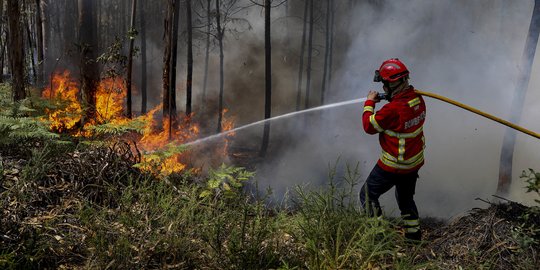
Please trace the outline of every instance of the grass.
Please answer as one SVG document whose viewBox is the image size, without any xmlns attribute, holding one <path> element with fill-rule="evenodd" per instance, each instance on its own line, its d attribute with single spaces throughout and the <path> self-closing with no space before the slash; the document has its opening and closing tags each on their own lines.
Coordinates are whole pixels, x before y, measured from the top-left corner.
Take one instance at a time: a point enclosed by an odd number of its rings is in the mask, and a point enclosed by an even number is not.
<svg viewBox="0 0 540 270">
<path fill-rule="evenodd" d="M 0 194 L 0 207 L 4 210 L 0 222 L 0 269 L 36 268 L 133 269 L 173 268 L 178 269 L 443 269 L 448 266 L 442 257 L 421 259 L 425 246 L 409 244 L 398 231 L 397 221 L 387 219 L 367 217 L 359 207 L 357 192 L 360 174 L 357 166 L 347 167 L 343 176 L 338 176 L 335 169 L 329 169 L 328 185 L 317 189 L 299 186 L 283 205 L 271 206 L 268 202 L 268 194 L 242 188 L 243 183 L 253 182 L 253 174 L 237 167 L 223 166 L 211 171 L 207 178 L 195 178 L 189 174 L 158 178 L 154 175 L 142 173 L 133 168 L 134 161 L 124 155 L 117 155 L 114 148 L 48 144 L 30 149 L 31 155 L 14 158 L 2 155 L 2 184 L 7 190 Z M 461 262 L 463 269 L 494 268 L 493 261 L 472 249 L 471 260 Z M 527 226 L 514 234 L 524 241 L 532 241 Z M 534 259 L 523 257 L 523 270 Z"/>
</svg>

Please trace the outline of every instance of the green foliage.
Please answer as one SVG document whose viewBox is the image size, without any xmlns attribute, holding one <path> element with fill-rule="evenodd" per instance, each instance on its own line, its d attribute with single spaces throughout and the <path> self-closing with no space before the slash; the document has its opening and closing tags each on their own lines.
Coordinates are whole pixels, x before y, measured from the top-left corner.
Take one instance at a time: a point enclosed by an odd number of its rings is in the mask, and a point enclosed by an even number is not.
<svg viewBox="0 0 540 270">
<path fill-rule="evenodd" d="M 90 126 L 88 129 L 98 136 L 112 136 L 116 137 L 120 136 L 134 132 L 141 134 L 144 132 L 144 128 L 146 123 L 140 118 L 136 118 L 130 121 L 120 122 L 111 122 L 93 126 Z"/>
<path fill-rule="evenodd" d="M 344 187 L 339 188 L 336 182 L 335 169 L 330 170 L 330 181 L 328 187 L 321 191 L 306 192 L 303 188 L 297 188 L 297 193 L 299 197 L 298 210 L 301 217 L 299 221 L 300 232 L 296 237 L 305 243 L 307 253 L 306 264 L 309 269 L 368 269 L 381 267 L 386 264 L 394 265 L 395 268 L 409 269 L 412 265 L 412 258 L 399 255 L 399 249 L 398 244 L 403 244 L 403 238 L 399 235 L 390 222 L 384 219 L 367 217 L 362 210 L 358 208 L 356 200 L 357 195 L 354 187 L 359 183 L 359 165 L 355 167 L 347 167 L 346 173 L 343 179 Z"/>
<path fill-rule="evenodd" d="M 104 78 L 114 78 L 122 75 L 127 65 L 127 57 L 122 53 L 124 40 L 117 37 L 116 36 L 114 41 L 111 45 L 107 47 L 106 51 L 97 58 L 97 61 L 103 65 L 104 65 L 104 73 L 105 71 Z"/>
<path fill-rule="evenodd" d="M 32 98 L 28 98 L 17 102 L 13 102 L 10 97 L 11 93 L 11 88 L 6 84 L 0 84 L 0 145 L 10 144 L 22 141 L 35 140 L 51 140 L 58 139 L 60 135 L 50 132 L 46 122 L 41 120 L 39 116 L 31 116 L 35 114 L 36 110 L 32 108 Z"/>
<path fill-rule="evenodd" d="M 140 162 L 132 166 L 147 172 L 150 172 L 159 177 L 165 178 L 169 176 L 171 172 L 164 170 L 165 161 L 170 158 L 176 155 L 183 153 L 187 149 L 184 145 L 180 145 L 175 143 L 168 143 L 164 148 L 154 151 L 150 153 L 144 153 Z"/>
<path fill-rule="evenodd" d="M 525 179 L 527 186 L 526 185 L 527 192 L 535 192 L 539 197 L 540 195 L 540 174 L 539 172 L 535 172 L 533 169 L 529 169 L 529 171 L 523 171 L 520 177 Z M 540 200 L 539 199 L 535 199 L 536 202 L 540 204 Z"/>
<path fill-rule="evenodd" d="M 215 170 L 211 169 L 206 184 L 206 188 L 200 195 L 201 198 L 207 197 L 212 195 L 217 196 L 223 195 L 228 198 L 232 198 L 239 195 L 244 182 L 248 181 L 250 179 L 254 176 L 254 173 L 246 170 L 246 169 L 241 167 L 229 166 L 222 164 L 219 168 Z"/>
</svg>

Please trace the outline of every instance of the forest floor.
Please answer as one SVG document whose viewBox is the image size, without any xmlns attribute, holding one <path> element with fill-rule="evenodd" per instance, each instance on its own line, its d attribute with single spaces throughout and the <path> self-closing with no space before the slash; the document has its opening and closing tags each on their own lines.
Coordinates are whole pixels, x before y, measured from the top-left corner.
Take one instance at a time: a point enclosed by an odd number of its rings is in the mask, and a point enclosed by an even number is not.
<svg viewBox="0 0 540 270">
<path fill-rule="evenodd" d="M 401 236 L 398 220 L 369 218 L 347 200 L 350 192 L 330 186 L 326 192 L 297 190 L 289 206 L 269 207 L 265 202 L 265 194 L 243 192 L 238 182 L 250 174 L 235 167 L 224 167 L 204 177 L 188 173 L 161 178 L 144 173 L 133 167 L 135 158 L 121 143 L 114 146 L 51 145 L 35 142 L 0 147 L 0 204 L 2 211 L 0 218 L 0 268 L 59 268 L 63 269 L 114 268 L 126 269 L 141 268 L 206 269 L 537 269 L 540 264 L 540 212 L 538 207 L 527 207 L 514 202 L 490 204 L 484 209 L 474 209 L 449 223 L 426 217 L 421 220 L 425 238 L 419 243 L 410 243 Z M 243 151 L 230 159 L 249 158 L 253 153 Z"/>
</svg>

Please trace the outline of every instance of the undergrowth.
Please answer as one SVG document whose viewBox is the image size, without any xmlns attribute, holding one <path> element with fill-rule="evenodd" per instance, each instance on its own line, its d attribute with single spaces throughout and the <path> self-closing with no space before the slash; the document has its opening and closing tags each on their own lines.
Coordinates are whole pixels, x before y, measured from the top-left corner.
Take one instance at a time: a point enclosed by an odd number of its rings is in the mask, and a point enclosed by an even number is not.
<svg viewBox="0 0 540 270">
<path fill-rule="evenodd" d="M 123 155 L 115 155 L 120 149 L 85 146 L 71 147 L 48 143 L 45 147 L 33 148 L 31 158 L 25 161 L 4 160 L 2 186 L 7 189 L 0 194 L 0 206 L 4 212 L 0 224 L 0 268 L 50 268 L 67 267 L 129 269 L 175 268 L 180 269 L 360 269 L 364 268 L 397 269 L 413 269 L 413 258 L 405 252 L 403 239 L 388 221 L 365 217 L 351 198 L 358 175 L 353 171 L 339 186 L 332 179 L 330 186 L 320 191 L 309 191 L 298 187 L 294 207 L 288 210 L 268 205 L 268 194 L 241 188 L 248 181 L 253 181 L 254 174 L 241 168 L 224 165 L 208 174 L 209 181 L 194 181 L 189 176 L 173 175 L 163 178 L 139 172 L 132 165 L 136 163 Z"/>
</svg>

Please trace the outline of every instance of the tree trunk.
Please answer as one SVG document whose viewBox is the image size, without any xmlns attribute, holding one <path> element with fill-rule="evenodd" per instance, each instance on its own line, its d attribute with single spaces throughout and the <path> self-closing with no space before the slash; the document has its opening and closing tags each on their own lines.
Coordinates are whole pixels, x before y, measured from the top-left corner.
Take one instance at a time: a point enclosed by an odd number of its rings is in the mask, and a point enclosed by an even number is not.
<svg viewBox="0 0 540 270">
<path fill-rule="evenodd" d="M 296 111 L 299 111 L 301 106 L 301 89 L 304 69 L 303 65 L 304 61 L 305 46 L 306 40 L 307 18 L 309 1 L 305 0 L 303 18 L 304 21 L 303 24 L 302 38 L 300 54 L 300 59 L 298 75 L 297 90 L 296 107 Z"/>
<path fill-rule="evenodd" d="M 540 0 L 535 0 L 535 4 L 530 24 L 523 54 L 520 66 L 520 73 L 515 92 L 511 109 L 510 122 L 519 123 L 528 86 L 537 45 L 540 31 Z M 508 193 L 512 179 L 512 173 L 513 155 L 516 137 L 516 131 L 512 129 L 508 128 L 505 133 L 501 152 L 499 178 L 497 189 L 497 193 L 503 195 Z"/>
<path fill-rule="evenodd" d="M 167 0 L 167 13 L 164 22 L 164 41 L 165 49 L 164 47 L 163 66 L 163 74 L 162 78 L 163 92 L 163 114 L 164 118 L 168 118 L 170 110 L 169 111 L 170 104 L 169 99 L 171 95 L 169 92 L 170 90 L 169 84 L 170 84 L 171 57 L 172 36 L 172 30 L 171 30 L 173 15 L 173 5 L 172 1 L 176 0 Z"/>
<path fill-rule="evenodd" d="M 191 0 L 186 0 L 187 28 L 187 68 L 186 91 L 186 116 L 190 116 L 192 109 L 192 89 L 193 67 L 193 51 L 192 47 L 193 47 L 192 37 L 193 33 L 192 22 L 192 13 Z"/>
<path fill-rule="evenodd" d="M 210 42 L 211 20 L 211 0 L 207 0 L 207 23 L 206 42 L 205 55 L 204 72 L 203 87 L 202 91 L 201 110 L 201 114 L 204 113 L 204 109 L 206 104 L 206 100 L 207 84 L 208 78 L 209 56 Z"/>
<path fill-rule="evenodd" d="M 324 63 L 321 93 L 321 97 L 320 101 L 321 105 L 324 105 L 325 100 L 326 82 L 328 74 L 328 63 L 329 61 L 330 43 L 330 0 L 326 0 L 327 4 L 326 9 L 326 19 L 325 40 L 325 54 Z"/>
<path fill-rule="evenodd" d="M 333 64 L 333 52 L 334 36 L 335 16 L 335 10 L 334 1 L 332 0 L 331 3 L 331 16 L 330 37 L 330 42 L 329 57 L 329 61 L 328 82 L 328 86 L 330 89 L 332 80 Z"/>
<path fill-rule="evenodd" d="M 18 0 L 8 0 L 7 3 L 8 20 L 9 28 L 9 56 L 12 75 L 13 100 L 18 101 L 26 98 L 24 75 L 24 52 L 23 37 L 20 24 L 20 9 Z"/>
<path fill-rule="evenodd" d="M 82 127 L 87 122 L 96 119 L 96 98 L 97 86 L 99 79 L 99 68 L 96 59 L 98 46 L 97 41 L 96 24 L 94 11 L 93 0 L 79 0 L 79 44 L 81 47 L 81 70 L 81 89 L 84 96 L 85 110 L 85 118 L 82 122 Z"/>
<path fill-rule="evenodd" d="M 217 33 L 217 37 L 219 45 L 220 68 L 219 73 L 219 95 L 218 114 L 218 118 L 217 133 L 220 133 L 222 130 L 223 105 L 224 91 L 224 66 L 223 43 L 223 38 L 224 32 L 221 28 L 220 15 L 220 0 L 216 0 L 216 15 Z"/>
<path fill-rule="evenodd" d="M 36 39 L 37 57 L 37 74 L 36 81 L 39 88 L 43 87 L 44 67 L 44 57 L 43 26 L 42 15 L 41 4 L 41 0 L 35 0 L 36 10 L 36 16 L 35 21 L 36 33 L 37 41 Z"/>
<path fill-rule="evenodd" d="M 36 65 L 34 57 L 34 48 L 35 48 L 32 36 L 32 32 L 31 27 L 32 23 L 31 16 L 28 14 L 31 14 L 31 7 L 23 7 L 25 8 L 22 8 L 26 10 L 25 14 L 27 14 L 24 18 L 26 22 L 25 25 L 27 37 L 27 46 L 29 61 L 30 67 L 32 71 L 32 75 L 33 82 L 35 82 L 36 74 L 37 74 Z M 23 4 L 24 6 L 24 2 L 23 0 Z"/>
<path fill-rule="evenodd" d="M 313 0 L 309 0 L 310 4 L 310 18 L 309 23 L 310 29 L 309 27 L 308 44 L 308 49 L 307 70 L 306 80 L 307 79 L 306 85 L 305 106 L 306 109 L 309 108 L 311 81 L 312 64 L 313 42 L 313 38 L 314 18 L 313 14 L 314 8 L 314 4 Z"/>
<path fill-rule="evenodd" d="M 0 83 L 4 82 L 3 81 L 4 63 L 4 52 L 6 45 L 7 41 L 3 39 L 4 30 L 3 32 L 4 26 L 3 20 L 4 16 L 3 11 L 4 0 L 0 0 Z"/>
<path fill-rule="evenodd" d="M 139 10 L 140 24 L 140 31 L 141 53 L 141 114 L 145 114 L 147 110 L 147 65 L 146 60 L 147 62 L 146 41 L 145 17 L 144 15 L 145 13 L 146 1 L 141 1 Z"/>
<path fill-rule="evenodd" d="M 271 116 L 271 108 L 272 86 L 271 63 L 271 0 L 265 0 L 264 6 L 265 12 L 265 119 L 269 119 Z M 263 158 L 266 154 L 269 143 L 270 127 L 270 121 L 265 122 L 261 149 L 259 155 Z"/>
<path fill-rule="evenodd" d="M 132 115 L 132 78 L 133 56 L 133 51 L 135 36 L 135 19 L 137 0 L 132 0 L 131 18 L 130 27 L 128 34 L 130 40 L 129 47 L 128 55 L 127 72 L 126 84 L 127 96 L 126 116 L 131 119 Z"/>
<path fill-rule="evenodd" d="M 180 5 L 180 0 L 174 0 L 173 7 L 174 7 L 173 16 L 172 28 L 171 61 L 171 70 L 169 74 L 170 75 L 169 92 L 169 139 L 172 139 L 172 129 L 173 125 L 176 125 L 176 75 L 177 59 L 178 37 L 178 32 Z"/>
</svg>

